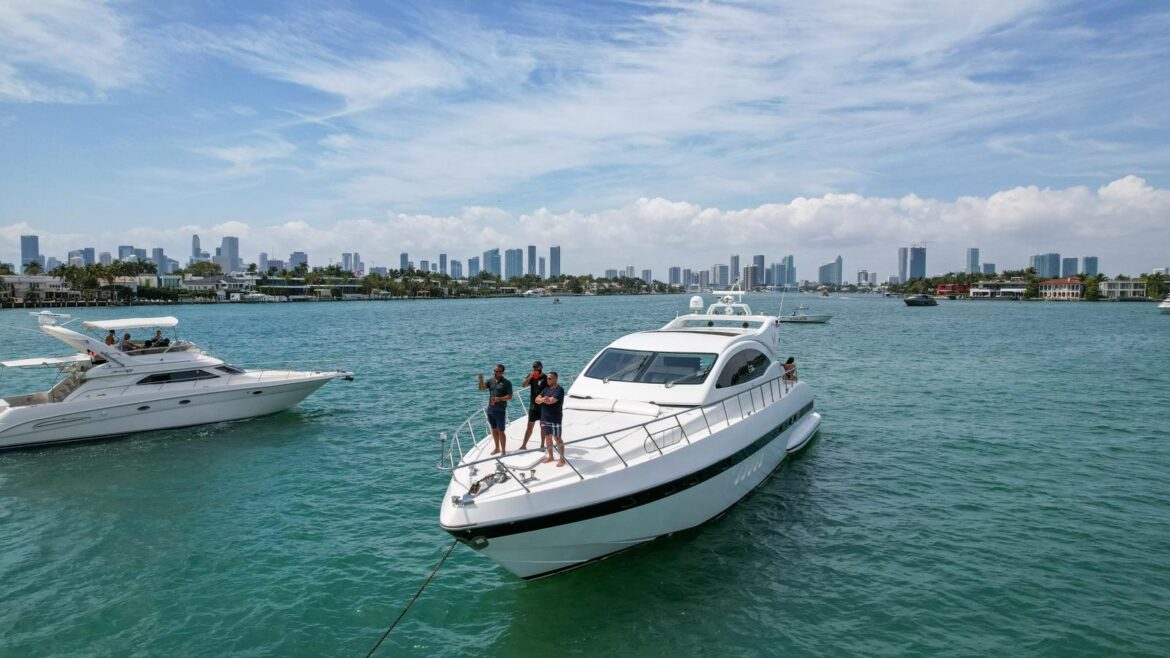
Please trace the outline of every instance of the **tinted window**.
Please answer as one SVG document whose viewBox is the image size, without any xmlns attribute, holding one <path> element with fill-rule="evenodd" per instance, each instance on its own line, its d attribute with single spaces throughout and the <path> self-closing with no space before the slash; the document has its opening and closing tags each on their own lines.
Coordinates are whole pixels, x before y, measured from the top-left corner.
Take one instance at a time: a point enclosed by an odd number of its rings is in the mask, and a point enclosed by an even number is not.
<svg viewBox="0 0 1170 658">
<path fill-rule="evenodd" d="M 217 378 L 217 375 L 201 370 L 192 370 L 188 371 L 184 371 L 165 373 L 160 373 L 148 376 L 138 382 L 139 385 L 171 383 L 213 378 Z"/>
<path fill-rule="evenodd" d="M 670 385 L 683 384 L 699 384 L 705 380 L 716 360 L 716 354 L 698 353 L 668 353 L 615 349 L 611 348 L 602 353 L 586 373 L 587 377 L 611 381 L 666 384 Z"/>
<path fill-rule="evenodd" d="M 226 364 L 219 366 L 216 369 L 223 372 L 231 374 L 243 374 L 245 370 Z"/>
<path fill-rule="evenodd" d="M 720 373 L 716 386 L 720 388 L 735 386 L 762 377 L 770 365 L 770 358 L 763 353 L 749 348 L 730 357 Z"/>
</svg>

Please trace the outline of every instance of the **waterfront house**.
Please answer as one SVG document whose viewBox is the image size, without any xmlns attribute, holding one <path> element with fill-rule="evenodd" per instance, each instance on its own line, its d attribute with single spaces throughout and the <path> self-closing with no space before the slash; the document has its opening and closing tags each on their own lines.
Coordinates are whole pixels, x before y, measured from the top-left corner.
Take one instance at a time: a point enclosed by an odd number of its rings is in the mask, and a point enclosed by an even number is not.
<svg viewBox="0 0 1170 658">
<path fill-rule="evenodd" d="M 1099 282 L 1099 293 L 1101 298 L 1114 301 L 1143 300 L 1147 298 L 1147 289 L 1145 281 L 1137 280 L 1110 280 Z"/>
<path fill-rule="evenodd" d="M 1027 289 L 1027 281 L 1020 277 L 1013 277 L 1007 280 L 987 280 L 976 282 L 970 289 L 970 295 L 972 299 L 996 299 L 1017 300 L 1022 299 Z"/>
<path fill-rule="evenodd" d="M 0 287 L 3 291 L 0 296 L 15 303 L 31 303 L 63 301 L 76 297 L 80 294 L 70 289 L 60 277 L 44 275 L 1 275 L 0 280 Z"/>
<path fill-rule="evenodd" d="M 1081 300 L 1083 293 L 1083 285 L 1081 281 L 1078 277 L 1069 277 L 1065 278 L 1058 278 L 1042 281 L 1039 285 L 1039 291 L 1041 299 L 1058 301 Z"/>
</svg>

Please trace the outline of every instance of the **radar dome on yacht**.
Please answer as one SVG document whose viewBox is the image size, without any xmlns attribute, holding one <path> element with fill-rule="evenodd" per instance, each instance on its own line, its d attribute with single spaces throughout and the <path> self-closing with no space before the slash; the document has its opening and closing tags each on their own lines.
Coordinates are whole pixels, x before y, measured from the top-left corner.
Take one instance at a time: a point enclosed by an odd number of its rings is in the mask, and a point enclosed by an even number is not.
<svg viewBox="0 0 1170 658">
<path fill-rule="evenodd" d="M 689 309 L 694 313 L 698 313 L 704 311 L 704 301 L 701 295 L 695 295 L 690 298 L 689 305 Z"/>
</svg>

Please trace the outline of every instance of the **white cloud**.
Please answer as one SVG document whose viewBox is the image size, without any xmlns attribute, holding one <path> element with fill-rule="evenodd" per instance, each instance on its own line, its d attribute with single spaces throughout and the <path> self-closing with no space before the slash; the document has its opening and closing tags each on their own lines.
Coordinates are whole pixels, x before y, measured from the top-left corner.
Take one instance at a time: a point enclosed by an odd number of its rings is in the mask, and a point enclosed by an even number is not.
<svg viewBox="0 0 1170 658">
<path fill-rule="evenodd" d="M 105 92 L 137 82 L 141 74 L 141 61 L 134 56 L 134 49 L 126 34 L 128 27 L 125 20 L 107 2 L 76 0 L 7 0 L 0 4 L 0 101 L 35 102 L 86 102 L 100 99 Z"/>
<path fill-rule="evenodd" d="M 538 210 L 518 216 L 494 207 L 470 207 L 450 216 L 392 213 L 384 217 L 343 220 L 327 226 L 300 220 L 265 226 L 234 219 L 208 227 L 189 226 L 178 229 L 135 228 L 94 234 L 40 232 L 43 252 L 63 257 L 66 251 L 88 244 L 109 251 L 117 244 L 164 245 L 172 257 L 186 258 L 191 233 L 200 233 L 205 250 L 225 235 L 237 236 L 248 261 L 262 250 L 280 259 L 295 249 L 309 252 L 311 264 L 322 265 L 348 251 L 359 251 L 367 263 L 396 267 L 398 252 L 407 251 L 415 261 L 435 258 L 441 252 L 461 261 L 491 247 L 510 248 L 531 244 L 563 246 L 566 271 L 594 271 L 631 264 L 653 268 L 661 277 L 669 265 L 702 268 L 727 260 L 727 255 L 765 253 L 771 262 L 791 252 L 803 274 L 810 274 L 812 265 L 846 253 L 847 266 L 892 271 L 896 247 L 923 240 L 930 246 L 931 272 L 962 268 L 962 249 L 982 245 L 984 258 L 1005 267 L 1023 267 L 1029 254 L 1053 250 L 1101 256 L 1104 270 L 1134 274 L 1170 264 L 1170 190 L 1155 188 L 1137 176 L 1126 176 L 1097 189 L 1017 187 L 984 197 L 966 196 L 949 202 L 909 195 L 899 198 L 830 194 L 736 210 L 726 210 L 659 198 L 643 198 L 616 208 L 590 213 Z M 3 244 L 19 244 L 19 235 L 38 231 L 24 223 L 0 227 Z M 1146 240 L 1121 244 L 1113 238 L 1144 235 Z"/>
</svg>

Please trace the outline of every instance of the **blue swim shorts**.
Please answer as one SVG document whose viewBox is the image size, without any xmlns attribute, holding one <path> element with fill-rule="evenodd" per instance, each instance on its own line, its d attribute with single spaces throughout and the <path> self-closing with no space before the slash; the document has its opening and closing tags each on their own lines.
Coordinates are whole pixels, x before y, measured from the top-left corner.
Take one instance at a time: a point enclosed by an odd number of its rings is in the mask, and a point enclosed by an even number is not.
<svg viewBox="0 0 1170 658">
<path fill-rule="evenodd" d="M 506 414 L 505 409 L 503 409 L 489 405 L 486 409 L 486 414 L 488 419 L 489 425 L 493 430 L 504 431 L 506 427 Z"/>
</svg>

